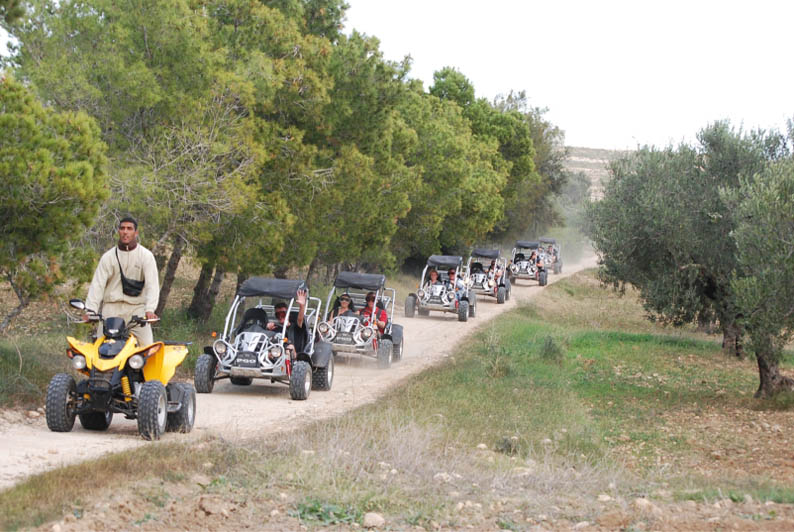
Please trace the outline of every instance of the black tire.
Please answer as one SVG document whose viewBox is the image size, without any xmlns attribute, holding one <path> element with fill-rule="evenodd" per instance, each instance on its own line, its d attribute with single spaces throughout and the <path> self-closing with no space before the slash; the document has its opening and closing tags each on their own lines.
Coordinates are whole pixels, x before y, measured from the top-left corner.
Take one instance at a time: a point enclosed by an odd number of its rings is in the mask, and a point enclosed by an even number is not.
<svg viewBox="0 0 794 532">
<path fill-rule="evenodd" d="M 506 300 L 506 296 L 507 292 L 505 287 L 503 286 L 499 286 L 497 290 L 497 292 L 496 299 L 498 304 L 504 304 Z"/>
<path fill-rule="evenodd" d="M 236 376 L 238 377 L 230 377 L 230 382 L 235 385 L 242 386 L 247 386 L 252 384 L 253 380 L 253 378 L 249 377 L 242 377 Z"/>
<path fill-rule="evenodd" d="M 291 399 L 296 400 L 306 400 L 310 393 L 312 386 L 312 370 L 310 364 L 302 359 L 293 363 L 289 386 Z"/>
<path fill-rule="evenodd" d="M 181 393 L 179 395 L 182 399 L 182 403 L 180 409 L 167 415 L 167 422 L 166 431 L 171 432 L 189 433 L 192 429 L 195 421 L 196 403 L 196 391 L 193 385 L 186 383 L 170 383 L 168 387 L 178 388 Z"/>
<path fill-rule="evenodd" d="M 405 340 L 403 336 L 399 343 L 393 344 L 393 352 L 392 361 L 395 362 L 401 361 L 403 357 L 404 345 Z"/>
<path fill-rule="evenodd" d="M 331 389 L 334 375 L 334 356 L 332 355 L 329 359 L 326 367 L 322 368 L 314 368 L 312 375 L 312 389 L 316 390 L 327 391 Z"/>
<path fill-rule="evenodd" d="M 382 369 L 386 369 L 390 367 L 392 362 L 393 354 L 393 342 L 389 339 L 381 339 L 378 346 L 377 358 L 378 362 L 378 367 Z"/>
<path fill-rule="evenodd" d="M 166 389 L 159 380 L 152 380 L 144 383 L 141 388 L 138 403 L 138 429 L 141 436 L 147 440 L 158 440 L 166 430 L 168 415 L 167 409 L 168 403 Z"/>
<path fill-rule="evenodd" d="M 82 427 L 87 430 L 102 431 L 107 430 L 112 422 L 113 412 L 108 410 L 109 411 L 103 412 L 96 411 L 80 414 L 78 416 Z"/>
<path fill-rule="evenodd" d="M 458 308 L 458 321 L 464 322 L 468 320 L 468 314 L 469 310 L 467 301 L 460 301 Z"/>
<path fill-rule="evenodd" d="M 48 428 L 52 431 L 57 432 L 68 432 L 72 430 L 76 415 L 76 386 L 74 378 L 70 374 L 59 373 L 52 378 L 47 388 L 46 401 L 46 420 Z"/>
<path fill-rule="evenodd" d="M 546 270 L 539 272 L 539 285 L 542 286 L 546 286 L 547 284 L 547 276 L 548 274 Z"/>
<path fill-rule="evenodd" d="M 198 393 L 212 393 L 214 386 L 214 378 L 217 365 L 217 359 L 212 355 L 204 353 L 197 360 L 194 375 L 194 382 L 195 388 Z"/>
<path fill-rule="evenodd" d="M 476 295 L 472 292 L 469 296 L 469 317 L 473 318 L 476 317 L 476 310 L 477 304 Z"/>
<path fill-rule="evenodd" d="M 413 318 L 415 313 L 416 307 L 416 298 L 413 294 L 406 297 L 405 304 L 405 316 L 408 318 Z"/>
</svg>

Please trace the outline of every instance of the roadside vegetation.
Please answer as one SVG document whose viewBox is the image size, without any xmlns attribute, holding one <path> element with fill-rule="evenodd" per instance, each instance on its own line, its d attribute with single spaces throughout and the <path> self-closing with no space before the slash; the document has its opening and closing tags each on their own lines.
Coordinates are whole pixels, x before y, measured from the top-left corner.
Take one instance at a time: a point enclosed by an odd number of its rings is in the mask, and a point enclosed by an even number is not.
<svg viewBox="0 0 794 532">
<path fill-rule="evenodd" d="M 634 529 L 666 523 L 687 528 L 712 528 L 711 523 L 794 525 L 793 468 L 760 458 L 787 450 L 791 426 L 789 405 L 779 400 L 758 401 L 747 391 L 755 378 L 752 362 L 726 357 L 715 339 L 691 328 L 671 329 L 647 321 L 634 291 L 622 296 L 601 287 L 591 271 L 550 285 L 541 297 L 481 327 L 469 347 L 457 350 L 444 365 L 425 372 L 379 401 L 348 414 L 287 433 L 239 443 L 208 439 L 189 445 L 160 444 L 32 478 L 0 495 L 1 527 L 30 526 L 67 516 L 61 524 L 100 529 L 112 522 L 117 526 L 167 527 L 214 526 L 295 527 L 299 522 L 311 528 L 360 525 L 366 512 L 379 512 L 392 527 L 526 529 L 536 524 L 562 529 L 586 521 L 593 527 Z M 117 485 L 130 466 L 139 472 L 130 485 Z M 112 491 L 97 504 L 91 494 Z"/>
</svg>

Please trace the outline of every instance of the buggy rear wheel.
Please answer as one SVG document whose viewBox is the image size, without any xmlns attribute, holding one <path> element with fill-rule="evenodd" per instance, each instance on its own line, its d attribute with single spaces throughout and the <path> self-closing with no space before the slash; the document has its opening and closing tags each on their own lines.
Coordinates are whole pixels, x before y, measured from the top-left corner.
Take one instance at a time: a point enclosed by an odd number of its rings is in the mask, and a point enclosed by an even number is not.
<svg viewBox="0 0 794 532">
<path fill-rule="evenodd" d="M 477 307 L 476 295 L 472 292 L 469 296 L 469 317 L 473 317 L 472 318 L 476 317 L 476 305 Z"/>
<path fill-rule="evenodd" d="M 68 432 L 72 430 L 76 415 L 76 386 L 74 378 L 70 375 L 65 373 L 59 373 L 52 378 L 47 388 L 46 401 L 46 420 L 48 428 L 52 431 L 57 432 Z"/>
<path fill-rule="evenodd" d="M 166 430 L 172 432 L 176 432 L 187 433 L 191 431 L 195 420 L 196 392 L 194 387 L 188 383 L 172 383 L 167 387 L 177 389 L 179 394 L 172 394 L 172 400 L 174 395 L 180 395 L 181 404 L 179 410 L 168 414 Z"/>
<path fill-rule="evenodd" d="M 194 375 L 194 382 L 195 388 L 198 393 L 211 393 L 214 387 L 214 380 L 217 364 L 217 359 L 212 355 L 204 353 L 197 360 Z"/>
<path fill-rule="evenodd" d="M 332 354 L 329 359 L 326 367 L 314 369 L 312 375 L 312 389 L 327 391 L 331 389 L 333 381 L 334 371 L 334 357 Z"/>
<path fill-rule="evenodd" d="M 166 429 L 168 413 L 167 410 L 167 396 L 166 389 L 159 380 L 146 381 L 141 388 L 138 404 L 138 428 L 139 432 L 144 439 L 151 440 L 158 440 Z"/>
<path fill-rule="evenodd" d="M 306 400 L 310 393 L 312 386 L 312 369 L 308 362 L 300 360 L 293 364 L 289 382 L 290 394 L 291 399 L 296 400 Z"/>
<path fill-rule="evenodd" d="M 109 410 L 104 412 L 97 411 L 84 413 L 78 415 L 81 424 L 84 429 L 88 430 L 103 431 L 108 429 L 112 421 L 113 415 L 112 411 Z"/>
<path fill-rule="evenodd" d="M 399 343 L 393 344 L 393 351 L 392 362 L 396 362 L 401 360 L 403 356 L 404 344 L 405 341 L 403 336 L 403 338 L 401 338 Z"/>
<path fill-rule="evenodd" d="M 409 318 L 413 318 L 415 313 L 416 307 L 416 298 L 413 294 L 406 297 L 405 304 L 405 316 Z"/>
<path fill-rule="evenodd" d="M 230 377 L 230 382 L 235 385 L 243 386 L 247 386 L 252 384 L 253 380 L 253 378 L 249 377 L 241 377 L 237 376 L 239 377 Z"/>
</svg>

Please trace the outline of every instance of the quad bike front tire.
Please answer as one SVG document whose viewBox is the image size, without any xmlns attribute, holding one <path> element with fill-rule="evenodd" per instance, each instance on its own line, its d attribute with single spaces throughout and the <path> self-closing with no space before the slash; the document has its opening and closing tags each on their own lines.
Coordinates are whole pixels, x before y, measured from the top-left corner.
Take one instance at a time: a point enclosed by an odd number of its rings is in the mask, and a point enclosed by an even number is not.
<svg viewBox="0 0 794 532">
<path fill-rule="evenodd" d="M 239 377 L 230 377 L 230 382 L 235 385 L 242 386 L 247 386 L 252 384 L 253 380 L 253 378 L 249 377 L 241 377 L 237 376 Z"/>
<path fill-rule="evenodd" d="M 334 375 L 334 357 L 332 354 L 329 359 L 326 367 L 314 369 L 312 373 L 312 389 L 327 391 L 331 389 Z"/>
<path fill-rule="evenodd" d="M 76 397 L 76 386 L 74 378 L 70 375 L 65 373 L 59 373 L 52 378 L 48 386 L 46 397 L 46 420 L 48 428 L 52 431 L 57 432 L 68 432 L 72 430 L 76 415 L 75 405 Z"/>
<path fill-rule="evenodd" d="M 168 407 L 167 393 L 165 388 L 159 380 L 146 381 L 141 388 L 138 403 L 138 429 L 141 436 L 147 440 L 158 440 L 166 430 L 168 415 L 167 407 Z"/>
<path fill-rule="evenodd" d="M 195 388 L 198 393 L 212 393 L 214 386 L 214 379 L 217 363 L 217 359 L 212 355 L 204 353 L 199 356 L 196 363 L 194 375 L 194 382 Z"/>
<path fill-rule="evenodd" d="M 96 411 L 84 413 L 78 415 L 82 427 L 87 430 L 103 431 L 108 429 L 113 419 L 113 412 L 109 410 L 105 412 Z"/>
<path fill-rule="evenodd" d="M 393 345 L 392 340 L 388 339 L 382 339 L 379 341 L 377 355 L 378 367 L 382 369 L 386 369 L 390 367 L 392 362 L 393 356 Z"/>
<path fill-rule="evenodd" d="M 507 292 L 505 287 L 503 286 L 499 286 L 497 290 L 496 299 L 498 304 L 504 304 L 506 299 L 506 296 Z"/>
<path fill-rule="evenodd" d="M 416 298 L 413 294 L 406 297 L 405 304 L 405 316 L 408 318 L 413 318 L 415 313 L 416 307 Z"/>
<path fill-rule="evenodd" d="M 469 306 L 467 301 L 460 301 L 458 307 L 458 321 L 464 322 L 468 320 Z"/>
<path fill-rule="evenodd" d="M 170 383 L 168 388 L 176 388 L 181 392 L 182 402 L 180 408 L 176 412 L 168 413 L 166 431 L 171 432 L 189 433 L 192 429 L 195 421 L 196 403 L 196 391 L 193 385 L 186 383 Z"/>
<path fill-rule="evenodd" d="M 293 364 L 289 382 L 290 396 L 292 400 L 306 400 L 309 396 L 312 386 L 312 369 L 309 363 L 300 359 Z"/>
<path fill-rule="evenodd" d="M 393 352 L 392 361 L 397 362 L 401 360 L 403 356 L 404 344 L 405 341 L 403 336 L 398 343 L 393 344 Z"/>
</svg>

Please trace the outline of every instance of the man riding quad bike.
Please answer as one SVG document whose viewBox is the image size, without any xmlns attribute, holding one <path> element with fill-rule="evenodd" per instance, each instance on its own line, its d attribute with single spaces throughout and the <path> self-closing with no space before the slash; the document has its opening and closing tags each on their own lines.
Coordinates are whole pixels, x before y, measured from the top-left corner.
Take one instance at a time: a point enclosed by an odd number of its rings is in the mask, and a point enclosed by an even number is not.
<svg viewBox="0 0 794 532">
<path fill-rule="evenodd" d="M 524 241 L 520 240 L 516 242 L 511 254 L 511 259 L 508 265 L 508 270 L 511 283 L 515 284 L 516 279 L 527 279 L 536 280 L 541 287 L 547 285 L 547 276 L 548 274 L 543 261 L 538 255 L 540 244 L 536 241 Z"/>
<path fill-rule="evenodd" d="M 544 262 L 546 268 L 556 274 L 562 273 L 562 266 L 561 249 L 555 238 L 549 238 L 543 237 L 539 239 L 539 246 L 543 251 L 541 258 Z"/>
<path fill-rule="evenodd" d="M 506 273 L 506 260 L 501 258 L 499 249 L 489 249 L 475 248 L 468 260 L 466 268 L 466 281 L 471 292 L 493 296 L 497 299 L 497 303 L 502 304 L 510 297 L 511 284 Z"/>
<path fill-rule="evenodd" d="M 305 281 L 252 277 L 242 284 L 234 298 L 226 317 L 222 335 L 210 346 L 206 346 L 195 367 L 194 382 L 198 393 L 212 393 L 216 381 L 228 378 L 232 384 L 243 386 L 251 385 L 254 379 L 263 379 L 288 385 L 292 400 L 306 400 L 312 389 L 330 390 L 333 381 L 334 365 L 331 347 L 327 342 L 315 342 L 322 301 L 318 298 L 309 297 Z"/>
<path fill-rule="evenodd" d="M 421 316 L 429 315 L 430 311 L 435 311 L 457 314 L 459 321 L 467 321 L 469 316 L 474 317 L 476 313 L 476 295 L 467 288 L 465 283 L 461 278 L 462 256 L 433 255 L 428 258 L 426 266 L 423 270 L 417 292 L 408 295 L 405 302 L 405 316 L 411 318 L 416 312 Z"/>
<path fill-rule="evenodd" d="M 379 367 L 388 369 L 393 361 L 399 361 L 402 357 L 404 345 L 403 336 L 403 326 L 393 323 L 395 290 L 385 287 L 385 275 L 351 272 L 340 272 L 330 289 L 326 303 L 324 319 L 318 326 L 319 335 L 322 340 L 331 344 L 334 355 L 339 353 L 356 354 L 377 359 Z M 368 298 L 372 300 L 372 310 L 368 312 Z M 375 321 L 383 322 L 383 330 Z"/>
<path fill-rule="evenodd" d="M 187 344 L 159 341 L 141 347 L 130 330 L 154 321 L 134 316 L 129 324 L 119 317 L 105 317 L 92 309 L 87 309 L 81 299 L 71 299 L 70 305 L 85 312 L 91 321 L 101 321 L 103 333 L 93 342 L 83 342 L 67 336 L 68 347 L 67 354 L 75 370 L 87 377 L 76 382 L 72 375 L 65 373 L 55 375 L 48 386 L 46 401 L 46 420 L 49 429 L 56 432 L 67 432 L 72 430 L 76 415 L 84 428 L 90 430 L 107 430 L 115 413 L 122 414 L 129 419 L 137 419 L 139 434 L 147 440 L 158 440 L 165 431 L 190 432 L 194 424 L 196 399 L 194 387 L 188 383 L 171 382 L 177 368 L 183 361 L 188 352 Z"/>
</svg>

